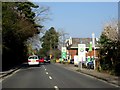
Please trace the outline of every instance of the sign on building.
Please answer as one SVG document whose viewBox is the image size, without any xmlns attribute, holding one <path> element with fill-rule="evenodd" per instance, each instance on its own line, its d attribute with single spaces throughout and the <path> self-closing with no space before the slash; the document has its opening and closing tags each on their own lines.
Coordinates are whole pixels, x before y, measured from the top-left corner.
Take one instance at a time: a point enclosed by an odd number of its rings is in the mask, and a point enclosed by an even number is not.
<svg viewBox="0 0 120 90">
<path fill-rule="evenodd" d="M 80 62 L 82 62 L 86 61 L 86 45 L 84 44 L 78 44 L 78 57 Z"/>
</svg>

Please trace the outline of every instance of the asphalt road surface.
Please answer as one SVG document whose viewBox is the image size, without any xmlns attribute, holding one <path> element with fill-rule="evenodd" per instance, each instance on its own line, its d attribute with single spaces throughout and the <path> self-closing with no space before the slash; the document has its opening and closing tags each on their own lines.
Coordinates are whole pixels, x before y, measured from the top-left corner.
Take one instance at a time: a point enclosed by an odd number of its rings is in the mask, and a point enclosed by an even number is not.
<svg viewBox="0 0 120 90">
<path fill-rule="evenodd" d="M 46 65 L 41 65 L 40 67 L 34 66 L 29 67 L 25 66 L 24 66 L 18 71 L 12 75 L 8 77 L 2 81 L 2 88 L 53 88 L 57 90 L 60 88 L 116 88 L 115 86 L 110 84 L 94 78 L 86 75 L 71 71 L 66 69 L 61 66 L 60 66 L 53 64 L 48 64 Z"/>
</svg>

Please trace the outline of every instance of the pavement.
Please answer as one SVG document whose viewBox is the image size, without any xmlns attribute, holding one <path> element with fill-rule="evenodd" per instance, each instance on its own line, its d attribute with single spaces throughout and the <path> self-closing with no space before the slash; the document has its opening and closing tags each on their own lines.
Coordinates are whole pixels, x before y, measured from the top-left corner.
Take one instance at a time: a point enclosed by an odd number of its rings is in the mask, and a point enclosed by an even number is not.
<svg viewBox="0 0 120 90">
<path fill-rule="evenodd" d="M 7 76 L 10 75 L 16 71 L 20 69 L 21 66 L 18 66 L 14 67 L 6 71 L 4 71 L 0 72 L 0 79 L 2 79 Z"/>
<path fill-rule="evenodd" d="M 120 77 L 111 75 L 106 73 L 99 72 L 96 70 L 90 69 L 82 68 L 82 71 L 79 67 L 75 67 L 74 64 L 64 64 L 60 63 L 56 63 L 54 64 L 60 65 L 67 69 L 74 71 L 75 71 L 89 75 L 95 77 L 95 78 L 103 80 L 107 82 L 115 85 L 120 86 Z"/>
</svg>

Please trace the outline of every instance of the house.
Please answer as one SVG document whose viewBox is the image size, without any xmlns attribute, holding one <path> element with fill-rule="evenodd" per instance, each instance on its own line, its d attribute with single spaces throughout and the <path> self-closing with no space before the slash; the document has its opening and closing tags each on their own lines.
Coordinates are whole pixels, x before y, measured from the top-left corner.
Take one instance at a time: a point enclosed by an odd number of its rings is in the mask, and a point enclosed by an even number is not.
<svg viewBox="0 0 120 90">
<path fill-rule="evenodd" d="M 95 38 L 95 50 L 94 49 L 93 47 L 92 50 L 93 51 L 89 51 L 90 42 L 92 41 L 92 38 L 71 38 L 71 37 L 65 41 L 65 44 L 67 48 L 67 55 L 68 59 L 73 59 L 75 55 L 78 55 L 78 44 L 86 44 L 86 59 L 89 55 L 90 57 L 94 56 L 94 53 L 97 58 L 98 56 L 98 52 L 97 51 L 99 48 L 98 44 Z M 95 53 L 93 52 L 95 51 Z"/>
</svg>

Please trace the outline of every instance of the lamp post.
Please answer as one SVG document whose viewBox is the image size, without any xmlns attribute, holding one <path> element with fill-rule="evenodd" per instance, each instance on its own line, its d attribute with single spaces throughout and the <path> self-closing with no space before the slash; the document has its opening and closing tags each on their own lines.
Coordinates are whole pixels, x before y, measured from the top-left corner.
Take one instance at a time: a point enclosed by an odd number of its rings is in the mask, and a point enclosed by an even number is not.
<svg viewBox="0 0 120 90">
<path fill-rule="evenodd" d="M 96 69 L 96 65 L 95 58 L 95 35 L 96 34 L 92 33 L 92 46 L 94 49 L 94 71 Z"/>
</svg>

